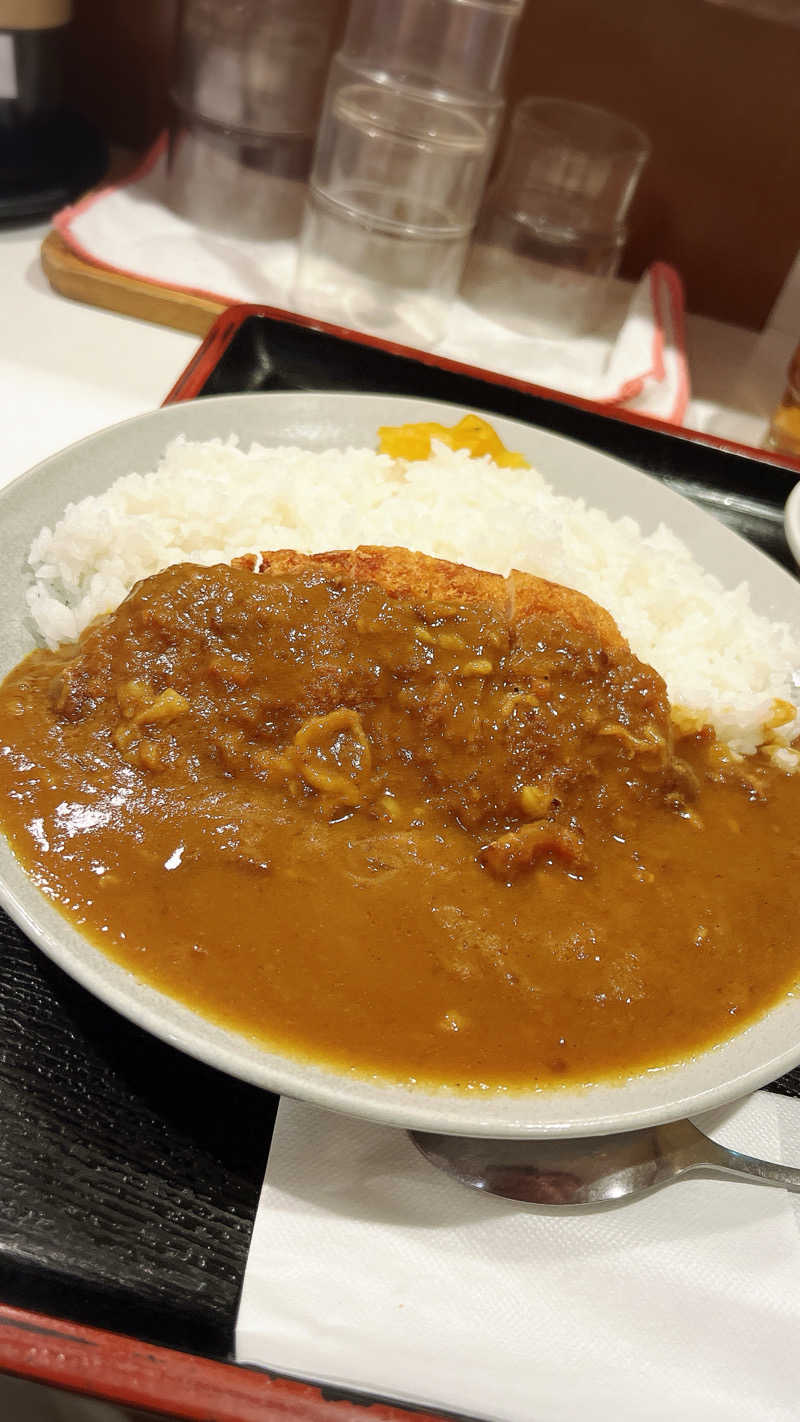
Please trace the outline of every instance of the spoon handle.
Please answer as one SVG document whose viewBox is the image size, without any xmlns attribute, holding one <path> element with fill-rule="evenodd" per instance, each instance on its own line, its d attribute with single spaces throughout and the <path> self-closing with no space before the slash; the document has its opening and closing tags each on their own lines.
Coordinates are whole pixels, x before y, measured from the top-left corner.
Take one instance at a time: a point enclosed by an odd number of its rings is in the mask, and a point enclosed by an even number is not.
<svg viewBox="0 0 800 1422">
<path fill-rule="evenodd" d="M 751 1157 L 747 1155 L 727 1149 L 713 1142 L 713 1151 L 709 1153 L 707 1163 L 714 1168 L 736 1177 L 750 1179 L 758 1179 L 763 1183 L 782 1187 L 794 1191 L 800 1191 L 800 1169 Z"/>
</svg>

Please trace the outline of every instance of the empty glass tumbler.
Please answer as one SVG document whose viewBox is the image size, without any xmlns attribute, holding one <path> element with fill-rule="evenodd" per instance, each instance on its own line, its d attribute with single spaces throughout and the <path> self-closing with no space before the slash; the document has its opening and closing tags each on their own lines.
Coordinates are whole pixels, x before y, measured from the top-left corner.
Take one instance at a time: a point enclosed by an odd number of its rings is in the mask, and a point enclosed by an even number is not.
<svg viewBox="0 0 800 1422">
<path fill-rule="evenodd" d="M 295 301 L 303 310 L 412 344 L 432 344 L 440 337 L 458 284 L 504 112 L 501 85 L 511 35 L 523 0 L 403 0 L 355 0 L 343 46 L 331 65 L 300 242 Z"/>
<path fill-rule="evenodd" d="M 168 199 L 175 210 L 203 225 L 234 235 L 252 238 L 293 237 L 299 228 L 327 70 L 343 10 L 342 0 L 231 0 L 222 6 L 217 0 L 183 0 L 180 11 L 171 93 L 173 108 L 168 161 Z"/>
<path fill-rule="evenodd" d="M 499 173 L 486 195 L 464 279 L 463 295 L 475 308 L 511 329 L 533 337 L 562 339 L 589 331 L 602 315 L 610 278 L 617 272 L 628 231 L 624 220 L 651 147 L 645 133 L 627 120 L 588 105 L 566 100 L 530 97 L 516 107 L 508 145 Z"/>
<path fill-rule="evenodd" d="M 502 97 L 505 73 L 515 30 L 526 0 L 351 0 L 347 27 L 338 55 L 362 74 L 379 81 L 391 80 L 438 97 L 483 99 L 491 96 Z"/>
</svg>

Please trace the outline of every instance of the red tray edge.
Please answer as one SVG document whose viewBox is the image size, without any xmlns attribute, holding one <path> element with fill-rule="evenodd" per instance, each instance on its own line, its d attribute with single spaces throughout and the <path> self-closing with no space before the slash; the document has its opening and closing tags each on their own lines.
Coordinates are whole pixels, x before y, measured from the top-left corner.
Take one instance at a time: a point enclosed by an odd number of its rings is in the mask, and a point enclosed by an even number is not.
<svg viewBox="0 0 800 1422">
<path fill-rule="evenodd" d="M 542 398 L 556 401 L 590 413 L 602 415 L 637 427 L 706 445 L 730 453 L 756 459 L 765 464 L 800 474 L 800 458 L 731 440 L 707 432 L 697 431 L 611 404 L 589 400 L 540 385 L 388 341 L 314 318 L 261 304 L 233 304 L 216 318 L 194 355 L 163 401 L 164 405 L 190 400 L 197 396 L 243 322 L 251 316 L 263 316 L 327 334 L 347 341 L 411 359 L 424 364 Z"/>
<path fill-rule="evenodd" d="M 250 1367 L 211 1360 L 149 1344 L 124 1336 L 0 1304 L 0 1370 L 24 1379 L 126 1407 L 193 1422 L 445 1422 L 441 1415 L 417 1410 L 411 1413 L 387 1403 L 353 1402 L 325 1395 L 317 1386 L 280 1377 Z"/>
</svg>

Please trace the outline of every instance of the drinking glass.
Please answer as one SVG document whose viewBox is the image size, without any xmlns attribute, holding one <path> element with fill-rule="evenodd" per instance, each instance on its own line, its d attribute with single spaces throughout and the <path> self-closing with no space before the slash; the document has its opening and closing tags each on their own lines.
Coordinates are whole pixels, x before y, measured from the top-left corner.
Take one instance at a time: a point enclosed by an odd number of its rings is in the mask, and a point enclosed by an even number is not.
<svg viewBox="0 0 800 1422">
<path fill-rule="evenodd" d="M 392 79 L 411 88 L 443 97 L 473 98 L 502 97 L 503 84 L 515 29 L 526 0 L 352 0 L 340 54 L 357 71 L 376 80 Z"/>
<path fill-rule="evenodd" d="M 523 6 L 519 0 L 354 0 L 344 41 L 331 66 L 316 146 L 299 252 L 293 302 L 304 311 L 397 340 L 430 346 L 441 336 L 457 288 L 502 120 L 503 100 L 500 88 L 513 29 Z"/>
<path fill-rule="evenodd" d="M 184 0 L 180 11 L 171 90 L 173 113 L 169 140 L 167 195 L 171 206 L 183 216 L 219 231 L 255 239 L 295 236 L 299 227 L 329 60 L 342 16 L 342 0 L 232 0 L 221 6 L 217 0 Z"/>
<path fill-rule="evenodd" d="M 611 277 L 617 272 L 627 234 L 625 219 L 637 182 L 651 150 L 646 134 L 627 120 L 588 105 L 563 99 L 529 97 L 516 108 L 505 158 L 488 192 L 478 223 L 464 279 L 464 297 L 471 305 L 512 330 L 534 337 L 565 338 L 590 330 L 602 314 Z"/>
</svg>

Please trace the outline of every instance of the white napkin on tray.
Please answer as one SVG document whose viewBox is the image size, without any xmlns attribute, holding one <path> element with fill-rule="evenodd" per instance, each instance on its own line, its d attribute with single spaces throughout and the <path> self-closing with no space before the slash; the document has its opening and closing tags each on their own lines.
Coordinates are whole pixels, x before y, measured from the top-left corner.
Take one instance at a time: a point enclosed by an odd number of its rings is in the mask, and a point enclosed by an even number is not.
<svg viewBox="0 0 800 1422">
<path fill-rule="evenodd" d="M 791 1197 L 781 1190 L 719 1179 L 688 1178 L 637 1202 L 568 1216 L 549 1209 L 529 1210 L 464 1188 L 422 1159 L 404 1133 L 283 1099 L 279 1111 L 245 1276 L 236 1334 L 237 1361 L 387 1398 L 504 1422 L 795 1422 L 800 1414 L 800 1243 Z M 758 1156 L 781 1159 L 781 1121 L 791 1124 L 800 1106 L 761 1092 L 735 1108 L 698 1121 L 722 1143 Z"/>
<path fill-rule="evenodd" d="M 675 270 L 656 261 L 636 286 L 615 281 L 607 318 L 595 333 L 564 341 L 538 340 L 519 336 L 486 318 L 461 299 L 453 303 L 446 337 L 432 348 L 441 356 L 552 389 L 647 414 L 681 425 L 689 398 L 688 365 L 684 346 L 682 285 Z M 103 187 L 58 213 L 53 222 L 69 246 L 85 260 L 168 287 L 206 295 L 219 300 L 266 304 L 291 313 L 297 311 L 291 293 L 297 250 L 294 240 L 259 241 L 238 239 L 199 226 L 172 211 L 167 204 L 166 143 L 162 136 L 129 180 Z"/>
</svg>

